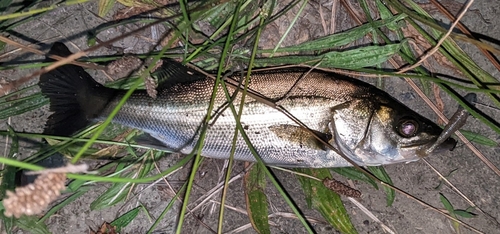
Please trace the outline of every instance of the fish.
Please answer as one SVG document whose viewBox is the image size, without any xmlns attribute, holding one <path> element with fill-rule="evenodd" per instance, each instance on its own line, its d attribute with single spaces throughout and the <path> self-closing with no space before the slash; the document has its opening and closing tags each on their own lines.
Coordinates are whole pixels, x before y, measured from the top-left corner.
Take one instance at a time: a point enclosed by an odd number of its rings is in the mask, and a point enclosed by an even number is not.
<svg viewBox="0 0 500 234">
<path fill-rule="evenodd" d="M 428 155 L 420 153 L 435 143 L 442 130 L 438 125 L 415 112 L 385 92 L 363 81 L 329 72 L 300 67 L 251 72 L 248 89 L 281 107 L 296 118 L 321 139 L 330 144 L 360 166 L 372 166 L 415 161 Z M 137 142 L 154 148 L 188 154 L 195 149 L 205 122 L 215 84 L 214 79 L 172 60 L 165 60 L 160 70 L 165 79 L 159 79 L 156 98 L 150 97 L 145 90 L 135 90 L 111 121 L 143 131 L 144 135 L 137 137 Z M 246 95 L 240 122 L 249 140 L 263 161 L 268 165 L 296 168 L 319 168 L 348 167 L 352 165 L 334 150 L 328 147 L 309 131 L 292 120 L 281 111 L 266 104 L 254 97 Z M 57 135 L 71 135 L 92 123 L 105 120 L 123 97 L 128 90 L 108 88 L 95 81 L 82 67 L 67 63 L 40 76 L 39 84 L 42 94 L 49 98 L 51 114 L 47 120 L 45 133 Z M 218 91 L 214 99 L 213 117 L 207 128 L 201 154 L 206 157 L 220 159 L 229 159 L 236 127 L 236 121 L 222 87 L 217 87 Z M 255 162 L 255 157 L 239 132 L 235 144 L 234 159 Z M 453 149 L 457 142 L 450 137 L 437 146 L 431 155 L 439 154 Z M 65 57 L 72 54 L 63 43 L 56 42 L 48 53 Z M 236 87 L 227 86 L 234 107 L 238 110 L 243 92 Z M 238 83 L 243 75 L 235 74 L 225 78 Z"/>
</svg>

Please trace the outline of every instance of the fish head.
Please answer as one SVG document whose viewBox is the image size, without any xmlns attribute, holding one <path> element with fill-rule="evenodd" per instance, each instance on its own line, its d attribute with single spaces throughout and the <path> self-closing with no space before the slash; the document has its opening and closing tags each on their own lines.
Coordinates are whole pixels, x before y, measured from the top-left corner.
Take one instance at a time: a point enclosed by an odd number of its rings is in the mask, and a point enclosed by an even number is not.
<svg viewBox="0 0 500 234">
<path fill-rule="evenodd" d="M 437 124 L 418 114 L 392 98 L 371 98 L 369 99 L 355 99 L 333 108 L 333 120 L 330 124 L 330 129 L 334 138 L 334 142 L 341 151 L 360 165 L 365 166 L 373 166 L 403 162 L 408 162 L 415 161 L 428 155 L 423 152 L 435 143 L 442 130 Z M 447 150 L 452 150 L 457 143 L 454 139 L 450 138 L 438 145 L 432 154 L 440 153 Z"/>
</svg>

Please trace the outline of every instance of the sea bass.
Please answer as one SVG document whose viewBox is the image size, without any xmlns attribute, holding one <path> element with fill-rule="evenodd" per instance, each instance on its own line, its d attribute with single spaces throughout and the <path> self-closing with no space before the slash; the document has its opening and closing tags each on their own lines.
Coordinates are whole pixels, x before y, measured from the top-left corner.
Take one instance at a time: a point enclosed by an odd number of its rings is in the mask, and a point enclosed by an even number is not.
<svg viewBox="0 0 500 234">
<path fill-rule="evenodd" d="M 419 153 L 434 143 L 442 130 L 435 123 L 416 113 L 381 90 L 364 82 L 332 73 L 304 68 L 293 68 L 256 72 L 251 74 L 249 89 L 282 107 L 298 119 L 323 139 L 331 144 L 360 166 L 371 166 L 414 161 L 424 156 Z M 206 117 L 215 83 L 214 79 L 210 78 L 173 61 L 165 61 L 161 69 L 169 79 L 159 82 L 157 98 L 150 97 L 145 90 L 136 90 L 112 120 L 116 123 L 142 130 L 145 134 L 141 141 L 160 149 L 167 149 L 187 154 L 194 150 Z M 290 167 L 307 167 L 314 168 L 351 166 L 351 164 L 281 112 L 247 95 L 240 121 L 251 143 L 266 164 Z M 104 120 L 117 105 L 127 90 L 112 89 L 99 84 L 81 67 L 69 64 L 41 75 L 39 84 L 43 94 L 50 99 L 50 110 L 54 112 L 48 119 L 45 133 L 69 136 L 92 122 Z M 202 156 L 223 159 L 229 158 L 236 126 L 236 122 L 223 90 L 220 86 L 216 95 L 212 121 L 208 126 L 202 150 Z M 256 161 L 241 133 L 236 140 L 234 160 Z M 48 54 L 67 56 L 72 54 L 63 43 L 55 43 Z M 435 153 L 453 149 L 456 143 L 455 139 L 449 138 L 436 148 Z M 242 90 L 228 87 L 237 111 L 239 107 Z M 236 75 L 226 78 L 237 82 L 242 76 Z"/>
</svg>

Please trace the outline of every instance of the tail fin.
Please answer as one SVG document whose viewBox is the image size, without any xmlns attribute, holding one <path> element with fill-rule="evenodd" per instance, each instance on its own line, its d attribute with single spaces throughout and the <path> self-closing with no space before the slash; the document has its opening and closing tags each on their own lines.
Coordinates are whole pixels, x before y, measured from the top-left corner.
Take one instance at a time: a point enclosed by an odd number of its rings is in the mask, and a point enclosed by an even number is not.
<svg viewBox="0 0 500 234">
<path fill-rule="evenodd" d="M 55 135 L 69 136 L 89 125 L 92 119 L 99 115 L 106 106 L 113 95 L 113 90 L 106 88 L 98 83 L 81 67 L 69 64 L 57 68 L 46 73 L 40 76 L 39 85 L 43 94 L 50 99 L 50 110 L 54 112 L 47 121 L 44 133 Z M 48 53 L 51 54 L 66 57 L 72 54 L 66 46 L 62 43 L 56 41 Z M 54 61 L 47 57 L 46 61 Z"/>
</svg>

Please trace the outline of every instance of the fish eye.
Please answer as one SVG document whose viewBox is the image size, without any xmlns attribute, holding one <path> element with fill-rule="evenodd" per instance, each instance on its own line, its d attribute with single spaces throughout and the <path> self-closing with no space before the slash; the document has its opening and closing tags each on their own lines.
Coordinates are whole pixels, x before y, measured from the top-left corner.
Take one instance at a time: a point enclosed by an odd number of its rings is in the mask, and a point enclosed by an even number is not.
<svg viewBox="0 0 500 234">
<path fill-rule="evenodd" d="M 413 136 L 417 133 L 419 125 L 418 124 L 414 119 L 404 118 L 398 122 L 397 127 L 396 127 L 399 134 L 404 137 L 411 137 Z"/>
</svg>

